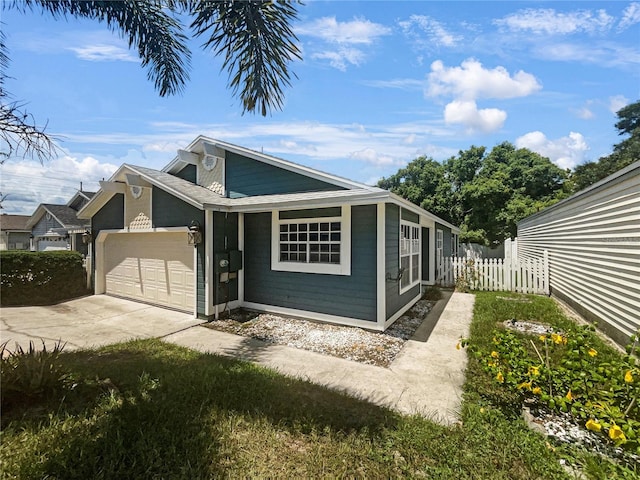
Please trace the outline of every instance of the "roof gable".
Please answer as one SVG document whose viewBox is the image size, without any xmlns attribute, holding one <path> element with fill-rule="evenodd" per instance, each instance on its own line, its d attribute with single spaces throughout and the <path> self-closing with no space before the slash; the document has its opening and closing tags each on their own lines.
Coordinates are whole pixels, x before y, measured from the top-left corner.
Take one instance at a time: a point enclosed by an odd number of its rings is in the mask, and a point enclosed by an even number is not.
<svg viewBox="0 0 640 480">
<path fill-rule="evenodd" d="M 218 151 L 230 152 L 266 165 L 270 165 L 289 172 L 295 173 L 314 180 L 328 184 L 327 189 L 351 189 L 380 190 L 376 187 L 373 187 L 338 176 L 324 172 L 260 152 L 226 142 L 203 136 L 199 136 L 185 149 L 189 152 L 199 155 L 204 153 L 205 145 L 214 147 Z M 164 167 L 162 171 L 174 174 L 183 169 L 186 164 L 178 155 L 174 160 Z"/>
</svg>

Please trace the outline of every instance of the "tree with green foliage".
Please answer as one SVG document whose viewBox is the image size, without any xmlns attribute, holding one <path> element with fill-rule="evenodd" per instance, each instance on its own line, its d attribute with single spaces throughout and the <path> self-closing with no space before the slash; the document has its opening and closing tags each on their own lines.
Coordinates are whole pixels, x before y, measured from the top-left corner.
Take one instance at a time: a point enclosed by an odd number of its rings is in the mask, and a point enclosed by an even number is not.
<svg viewBox="0 0 640 480">
<path fill-rule="evenodd" d="M 618 122 L 614 125 L 618 130 L 619 135 L 628 135 L 630 136 L 614 146 L 614 150 L 610 155 L 602 157 L 596 162 L 587 162 L 576 167 L 571 176 L 574 193 L 591 185 L 640 159 L 640 100 L 624 107 L 617 112 Z"/>
<path fill-rule="evenodd" d="M 290 86 L 291 78 L 288 67 L 292 60 L 302 58 L 290 25 L 297 17 L 296 4 L 286 1 L 250 0 L 242 1 L 150 0 L 94 1 L 71 0 L 16 0 L 2 4 L 4 9 L 15 9 L 26 14 L 37 10 L 56 19 L 64 19 L 71 17 L 95 20 L 126 39 L 130 48 L 134 48 L 160 96 L 174 95 L 182 91 L 188 79 L 191 53 L 188 47 L 183 18 L 191 18 L 190 27 L 195 37 L 204 39 L 203 48 L 224 59 L 222 67 L 229 75 L 229 89 L 241 99 L 243 112 L 258 112 L 265 117 L 269 111 L 282 108 L 284 98 L 283 87 Z M 5 70 L 10 58 L 4 36 L 0 40 L 0 66 L 2 70 L 0 81 L 0 123 L 2 154 L 5 158 L 20 152 L 24 155 L 35 154 L 41 161 L 50 157 L 54 152 L 52 141 L 19 104 L 6 101 L 9 96 L 4 88 Z"/>
<path fill-rule="evenodd" d="M 423 157 L 416 159 L 395 174 L 380 181 L 377 186 L 388 189 L 448 221 L 461 227 L 461 240 L 489 245 L 502 242 L 506 238 L 515 236 L 518 221 L 566 196 L 565 185 L 567 173 L 555 165 L 548 159 L 527 149 L 518 149 L 508 141 L 494 147 L 489 153 L 485 147 L 473 146 L 442 163 Z"/>
</svg>

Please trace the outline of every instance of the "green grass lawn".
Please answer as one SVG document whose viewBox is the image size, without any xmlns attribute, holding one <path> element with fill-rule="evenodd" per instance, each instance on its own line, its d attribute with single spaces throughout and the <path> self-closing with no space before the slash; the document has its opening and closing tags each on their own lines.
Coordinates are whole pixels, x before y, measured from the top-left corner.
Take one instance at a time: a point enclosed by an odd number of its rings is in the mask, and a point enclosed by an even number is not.
<svg viewBox="0 0 640 480">
<path fill-rule="evenodd" d="M 96 350 L 61 354 L 60 364 L 69 375 L 66 388 L 57 390 L 45 398 L 37 396 L 3 411 L 0 456 L 2 478 L 118 479 L 125 478 L 306 477 L 532 479 L 569 478 L 557 461 L 566 451 L 551 448 L 543 437 L 528 430 L 506 397 L 495 403 L 491 383 L 471 360 L 460 426 L 444 427 L 418 416 L 406 416 L 303 381 L 291 379 L 252 364 L 204 354 L 153 340 L 144 340 L 120 344 Z M 505 320 L 494 294 L 479 294 L 472 335 L 482 335 L 487 323 Z M 557 322 L 565 321 L 549 299 L 539 297 L 533 305 L 512 302 L 507 308 L 535 309 L 532 315 L 547 314 Z M 603 475 L 610 475 L 610 470 L 602 469 Z"/>
</svg>

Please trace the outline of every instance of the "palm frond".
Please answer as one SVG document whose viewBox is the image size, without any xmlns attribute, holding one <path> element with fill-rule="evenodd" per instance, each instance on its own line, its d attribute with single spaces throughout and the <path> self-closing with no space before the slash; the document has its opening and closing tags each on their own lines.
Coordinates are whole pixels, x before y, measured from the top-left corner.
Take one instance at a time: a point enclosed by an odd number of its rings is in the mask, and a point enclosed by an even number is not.
<svg viewBox="0 0 640 480">
<path fill-rule="evenodd" d="M 226 69 L 229 75 L 229 86 L 235 95 L 239 95 L 242 102 L 244 112 L 254 112 L 258 110 L 264 116 L 273 109 L 282 109 L 284 97 L 283 86 L 291 86 L 291 75 L 287 68 L 290 61 L 301 58 L 300 52 L 296 44 L 297 38 L 289 25 L 297 16 L 296 8 L 291 2 L 283 1 L 203 1 L 195 4 L 192 13 L 195 18 L 191 26 L 195 31 L 196 36 L 209 35 L 203 47 L 212 49 L 215 55 L 224 55 L 222 69 Z"/>
<path fill-rule="evenodd" d="M 175 18 L 173 9 L 168 7 L 166 1 L 156 0 L 139 1 L 135 0 L 105 1 L 59 0 L 25 0 L 21 3 L 15 2 L 11 6 L 21 9 L 38 7 L 59 19 L 69 16 L 92 19 L 105 22 L 110 29 L 128 40 L 129 47 L 135 46 L 141 59 L 143 67 L 149 67 L 148 78 L 152 81 L 161 96 L 176 94 L 182 91 L 188 78 L 191 54 L 186 42 L 187 38 L 183 32 L 183 25 Z M 181 2 L 173 2 L 178 9 Z"/>
</svg>

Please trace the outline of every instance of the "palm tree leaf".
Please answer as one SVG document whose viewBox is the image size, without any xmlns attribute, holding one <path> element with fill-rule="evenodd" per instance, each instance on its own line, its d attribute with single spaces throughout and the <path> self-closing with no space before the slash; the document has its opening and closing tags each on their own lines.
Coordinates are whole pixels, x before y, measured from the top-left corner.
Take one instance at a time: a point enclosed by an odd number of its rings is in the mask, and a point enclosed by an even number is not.
<svg viewBox="0 0 640 480">
<path fill-rule="evenodd" d="M 20 2 L 14 2 L 10 7 L 22 9 L 38 7 L 58 18 L 69 16 L 92 19 L 106 23 L 109 28 L 128 40 L 129 47 L 135 46 L 141 59 L 143 67 L 149 67 L 148 78 L 153 81 L 156 88 L 161 96 L 175 94 L 182 91 L 187 80 L 191 54 L 186 44 L 186 37 L 183 32 L 183 26 L 174 16 L 176 10 L 188 2 L 171 2 L 173 9 L 167 1 L 155 0 L 92 1 L 72 0 L 24 0 Z"/>
<path fill-rule="evenodd" d="M 254 112 L 258 110 L 264 116 L 273 109 L 282 109 L 284 98 L 283 87 L 291 85 L 291 75 L 288 70 L 288 63 L 295 59 L 301 59 L 300 51 L 296 44 L 297 39 L 289 24 L 297 18 L 297 12 L 292 2 L 282 1 L 275 2 L 267 0 L 229 1 L 204 1 L 193 4 L 191 13 L 195 17 L 191 26 L 197 36 L 208 35 L 203 47 L 212 49 L 215 55 L 222 55 L 224 59 L 222 69 L 229 73 L 229 86 L 235 95 L 239 95 L 242 102 L 244 112 Z"/>
</svg>

